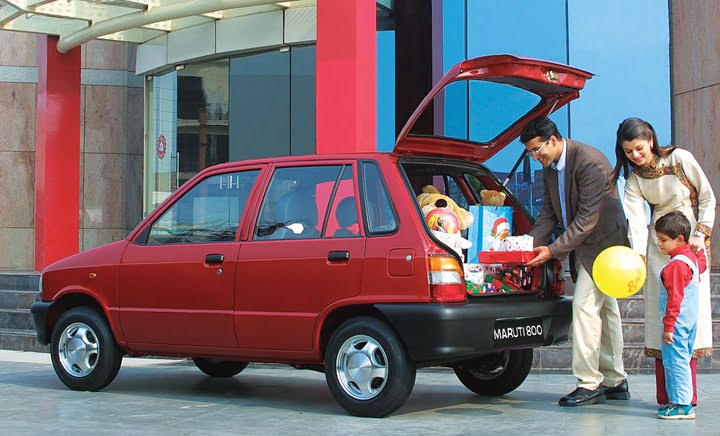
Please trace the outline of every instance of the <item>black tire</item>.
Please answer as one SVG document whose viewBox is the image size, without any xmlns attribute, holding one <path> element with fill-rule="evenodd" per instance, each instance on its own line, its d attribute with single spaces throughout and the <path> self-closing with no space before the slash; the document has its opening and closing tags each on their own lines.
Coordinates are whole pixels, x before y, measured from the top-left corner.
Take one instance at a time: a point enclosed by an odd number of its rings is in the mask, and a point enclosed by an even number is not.
<svg viewBox="0 0 720 436">
<path fill-rule="evenodd" d="M 204 373 L 212 377 L 219 377 L 223 378 L 232 377 L 240 373 L 248 366 L 248 362 L 225 361 L 213 359 L 193 357 L 192 359 L 195 365 Z"/>
<path fill-rule="evenodd" d="M 514 390 L 523 383 L 530 371 L 533 359 L 533 349 L 521 349 L 502 352 L 484 359 L 476 360 L 477 366 L 470 368 L 466 366 L 454 368 L 456 375 L 463 385 L 478 395 L 489 396 L 504 395 Z"/>
<path fill-rule="evenodd" d="M 118 373 L 122 362 L 123 353 L 117 344 L 107 321 L 103 315 L 88 307 L 77 307 L 66 312 L 61 316 L 53 329 L 51 344 L 51 358 L 54 369 L 61 381 L 70 389 L 81 391 L 98 391 L 105 387 L 113 381 Z"/>
<path fill-rule="evenodd" d="M 380 418 L 390 414 L 402 406 L 412 391 L 415 382 L 416 372 L 415 364 L 410 359 L 396 334 L 383 322 L 371 317 L 360 317 L 345 322 L 333 334 L 327 345 L 324 361 L 325 375 L 328 386 L 335 400 L 349 413 L 356 416 Z"/>
</svg>

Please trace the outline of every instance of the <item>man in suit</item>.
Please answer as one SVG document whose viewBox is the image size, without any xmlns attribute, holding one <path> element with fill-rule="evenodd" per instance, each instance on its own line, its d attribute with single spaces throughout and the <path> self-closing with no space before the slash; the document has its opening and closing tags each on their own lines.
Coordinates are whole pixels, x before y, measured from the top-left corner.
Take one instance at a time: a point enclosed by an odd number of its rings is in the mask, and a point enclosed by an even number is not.
<svg viewBox="0 0 720 436">
<path fill-rule="evenodd" d="M 569 255 L 570 272 L 575 285 L 573 304 L 573 339 L 572 370 L 578 381 L 577 389 L 560 399 L 560 406 L 578 406 L 604 402 L 608 399 L 629 399 L 630 395 L 622 358 L 623 342 L 620 316 L 617 301 L 599 291 L 590 275 L 595 258 L 605 248 L 616 245 L 629 245 L 626 222 L 615 186 L 609 183 L 612 169 L 606 156 L 597 149 L 561 136 L 555 124 L 548 118 L 542 117 L 529 121 L 519 138 L 531 156 L 543 165 L 543 204 L 530 234 L 534 239 L 536 257 L 527 266 L 538 266 L 553 258 L 562 260 Z M 553 242 L 551 238 L 557 228 L 559 235 Z"/>
</svg>

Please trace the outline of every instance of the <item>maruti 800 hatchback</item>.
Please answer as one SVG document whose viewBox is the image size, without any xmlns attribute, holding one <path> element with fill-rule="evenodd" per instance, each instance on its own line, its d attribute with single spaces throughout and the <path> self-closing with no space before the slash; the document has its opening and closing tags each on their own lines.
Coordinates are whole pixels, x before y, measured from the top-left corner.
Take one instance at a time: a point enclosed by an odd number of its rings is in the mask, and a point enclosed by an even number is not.
<svg viewBox="0 0 720 436">
<path fill-rule="evenodd" d="M 273 362 L 323 371 L 334 398 L 349 414 L 379 418 L 401 408 L 413 389 L 417 368 L 431 366 L 452 367 L 461 383 L 478 395 L 502 395 L 519 387 L 531 369 L 534 348 L 567 340 L 571 317 L 571 301 L 563 297 L 562 267 L 556 260 L 532 271 L 532 284 L 521 292 L 473 295 L 466 290 L 462 257 L 433 236 L 415 199 L 424 185 L 432 185 L 464 207 L 479 203 L 481 189 L 504 189 L 499 179 L 482 164 L 517 137 L 528 119 L 548 114 L 576 98 L 591 74 L 565 65 L 504 55 L 468 59 L 452 68 L 425 98 L 402 131 L 392 153 L 362 153 L 284 157 L 221 164 L 199 172 L 144 219 L 126 239 L 68 257 L 45 268 L 41 280 L 41 300 L 31 306 L 39 343 L 50 344 L 53 367 L 61 381 L 73 390 L 98 391 L 115 379 L 124 355 L 190 356 L 199 369 L 211 377 L 233 377 L 251 362 Z M 461 85 L 478 114 L 488 118 L 470 127 L 487 136 L 487 142 L 474 142 L 446 136 L 414 135 L 411 128 L 424 109 L 441 107 L 447 88 Z M 532 228 L 532 217 L 508 190 L 506 204 L 513 207 L 514 234 L 525 234 Z M 500 118 L 508 121 L 506 129 L 492 130 Z"/>
</svg>

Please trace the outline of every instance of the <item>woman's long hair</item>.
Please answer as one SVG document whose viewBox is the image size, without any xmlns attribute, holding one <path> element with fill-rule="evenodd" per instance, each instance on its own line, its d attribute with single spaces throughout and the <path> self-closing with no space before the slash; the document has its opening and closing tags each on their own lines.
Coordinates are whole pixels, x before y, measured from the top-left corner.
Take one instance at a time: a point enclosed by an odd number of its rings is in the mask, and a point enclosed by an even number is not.
<svg viewBox="0 0 720 436">
<path fill-rule="evenodd" d="M 616 183 L 622 170 L 624 179 L 628 177 L 632 167 L 636 167 L 636 164 L 629 160 L 626 156 L 623 147 L 623 143 L 627 141 L 632 141 L 636 139 L 642 139 L 652 141 L 652 146 L 651 151 L 657 158 L 664 157 L 670 154 L 675 148 L 674 146 L 660 147 L 658 141 L 656 133 L 651 124 L 638 118 L 629 118 L 621 122 L 617 131 L 615 151 L 616 157 L 616 164 L 613 173 L 612 182 Z"/>
</svg>

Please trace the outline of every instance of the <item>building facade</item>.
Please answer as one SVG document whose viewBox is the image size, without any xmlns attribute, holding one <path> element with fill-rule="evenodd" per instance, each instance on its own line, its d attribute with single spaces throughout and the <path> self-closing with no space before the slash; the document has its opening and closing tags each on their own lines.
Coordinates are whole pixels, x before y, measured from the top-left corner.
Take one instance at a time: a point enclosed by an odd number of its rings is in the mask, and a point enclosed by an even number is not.
<svg viewBox="0 0 720 436">
<path fill-rule="evenodd" d="M 358 0 L 319 0 L 294 9 L 254 14 L 191 27 L 139 44 L 93 40 L 80 46 L 78 233 L 76 250 L 85 250 L 123 238 L 145 215 L 198 170 L 217 163 L 257 157 L 371 149 L 390 152 L 404 119 L 444 71 L 462 59 L 501 52 L 565 63 L 595 73 L 578 100 L 553 115 L 563 134 L 600 148 L 614 162 L 614 136 L 618 123 L 631 115 L 646 119 L 656 127 L 661 144 L 676 144 L 694 152 L 714 186 L 720 186 L 720 162 L 713 139 L 717 137 L 720 108 L 720 52 L 720 6 L 712 0 L 658 2 L 651 0 L 612 0 L 598 4 L 575 0 L 552 0 L 541 4 L 484 0 L 370 2 Z M 53 227 L 54 218 L 37 199 L 51 181 L 38 182 L 41 142 L 39 85 L 43 69 L 42 36 L 0 30 L 0 97 L 7 103 L 1 106 L 0 169 L 10 183 L 0 184 L 0 270 L 32 271 L 41 269 L 37 251 L 48 249 L 36 235 L 64 229 Z M 425 129 L 448 136 L 478 140 L 511 115 L 517 96 L 498 90 L 494 103 L 474 101 L 471 86 L 449 90 L 442 113 L 425 122 Z M 528 160 L 509 185 L 535 212 L 539 206 L 539 165 Z M 486 163 L 496 172 L 508 172 L 523 150 L 517 141 Z M 716 255 L 712 267 L 720 266 Z"/>
</svg>

